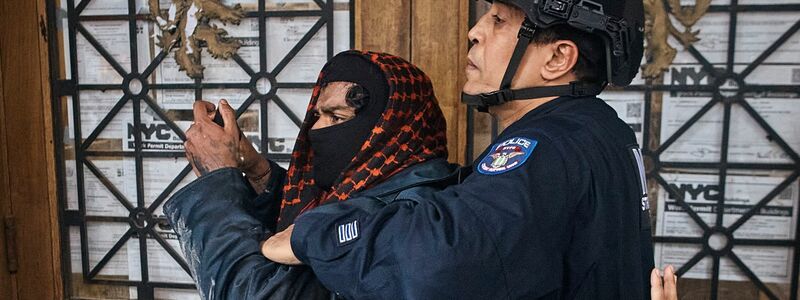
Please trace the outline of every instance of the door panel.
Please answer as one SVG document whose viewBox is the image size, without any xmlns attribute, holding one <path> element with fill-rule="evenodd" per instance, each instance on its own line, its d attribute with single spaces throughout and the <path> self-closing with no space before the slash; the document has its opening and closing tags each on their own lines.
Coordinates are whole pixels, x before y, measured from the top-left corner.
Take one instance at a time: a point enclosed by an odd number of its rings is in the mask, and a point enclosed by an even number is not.
<svg viewBox="0 0 800 300">
<path fill-rule="evenodd" d="M 0 213 L 4 216 L 14 215 L 16 242 L 13 247 L 18 265 L 16 273 L 9 274 L 6 265 L 6 259 L 2 258 L 0 273 L 0 296 L 4 299 L 61 299 L 60 268 L 58 241 L 57 211 L 55 193 L 53 142 L 51 126 L 47 51 L 45 1 L 10 0 L 0 2 L 0 45 L 4 45 L 0 53 L 0 104 L 0 137 L 2 144 L 0 151 Z M 3 245 L 8 241 L 6 233 L 0 233 L 3 237 Z M 2 247 L 1 253 L 6 254 L 6 248 Z"/>
</svg>

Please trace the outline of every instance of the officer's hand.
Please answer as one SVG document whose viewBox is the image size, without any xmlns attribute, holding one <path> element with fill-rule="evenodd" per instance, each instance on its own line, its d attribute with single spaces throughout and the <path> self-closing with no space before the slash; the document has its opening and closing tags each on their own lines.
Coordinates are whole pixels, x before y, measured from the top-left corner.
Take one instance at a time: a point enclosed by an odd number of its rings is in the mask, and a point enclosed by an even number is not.
<svg viewBox="0 0 800 300">
<path fill-rule="evenodd" d="M 285 230 L 274 235 L 261 244 L 261 253 L 270 260 L 277 263 L 288 265 L 298 265 L 302 264 L 292 252 L 290 240 L 294 225 L 291 225 Z"/>
<path fill-rule="evenodd" d="M 193 106 L 194 114 L 194 123 L 186 132 L 187 139 L 185 143 L 186 154 L 197 176 L 201 176 L 215 170 L 228 167 L 239 167 L 239 147 L 240 133 L 236 121 L 235 113 L 226 100 L 220 100 L 219 109 L 225 124 L 224 128 L 214 123 L 212 118 L 215 105 L 204 101 L 196 101 Z"/>
<path fill-rule="evenodd" d="M 677 300 L 677 277 L 674 273 L 674 267 L 670 265 L 664 269 L 663 284 L 662 281 L 662 277 L 658 268 L 652 269 L 650 281 L 651 283 L 651 298 L 654 300 Z"/>
</svg>

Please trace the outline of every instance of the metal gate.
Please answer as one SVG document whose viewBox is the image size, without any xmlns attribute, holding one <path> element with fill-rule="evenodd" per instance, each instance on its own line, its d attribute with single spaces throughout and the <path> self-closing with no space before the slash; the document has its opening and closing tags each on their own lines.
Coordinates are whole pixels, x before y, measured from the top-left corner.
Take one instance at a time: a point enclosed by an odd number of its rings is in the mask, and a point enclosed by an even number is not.
<svg viewBox="0 0 800 300">
<path fill-rule="evenodd" d="M 205 78 L 191 79 L 179 71 L 170 52 L 154 46 L 158 31 L 155 18 L 149 14 L 145 0 L 64 0 L 60 3 L 48 1 L 48 21 L 59 26 L 49 31 L 54 127 L 58 166 L 58 179 L 65 294 L 74 297 L 88 296 L 149 299 L 195 297 L 194 286 L 188 274 L 190 269 L 178 250 L 174 235 L 162 215 L 161 205 L 178 188 L 192 179 L 191 168 L 183 158 L 182 144 L 191 102 L 195 99 L 226 97 L 237 108 L 237 115 L 248 139 L 269 159 L 287 165 L 293 141 L 286 139 L 295 135 L 320 68 L 334 53 L 353 47 L 352 1 L 326 0 L 243 0 L 244 18 L 239 26 L 207 20 L 210 24 L 224 28 L 243 45 L 229 61 L 216 60 L 207 55 L 201 56 Z M 165 9 L 173 2 L 161 0 Z M 176 272 L 182 272 L 180 280 L 174 280 Z"/>
</svg>

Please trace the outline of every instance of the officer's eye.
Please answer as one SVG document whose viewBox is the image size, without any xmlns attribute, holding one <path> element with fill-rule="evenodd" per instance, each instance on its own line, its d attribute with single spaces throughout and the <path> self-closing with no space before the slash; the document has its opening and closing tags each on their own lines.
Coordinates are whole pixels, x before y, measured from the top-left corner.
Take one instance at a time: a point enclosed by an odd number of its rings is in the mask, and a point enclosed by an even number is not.
<svg viewBox="0 0 800 300">
<path fill-rule="evenodd" d="M 494 20 L 495 24 L 501 24 L 505 22 L 505 20 L 501 19 L 498 15 L 494 14 L 496 15 L 492 15 L 492 16 Z"/>
</svg>

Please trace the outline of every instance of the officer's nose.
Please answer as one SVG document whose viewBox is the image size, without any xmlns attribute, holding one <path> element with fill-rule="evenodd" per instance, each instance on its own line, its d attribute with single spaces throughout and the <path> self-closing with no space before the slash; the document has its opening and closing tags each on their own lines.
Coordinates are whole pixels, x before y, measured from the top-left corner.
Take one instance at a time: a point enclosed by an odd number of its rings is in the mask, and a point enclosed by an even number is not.
<svg viewBox="0 0 800 300">
<path fill-rule="evenodd" d="M 471 45 L 475 45 L 479 43 L 482 36 L 481 31 L 481 27 L 483 23 L 483 22 L 486 18 L 486 15 L 483 15 L 478 21 L 469 31 L 468 34 L 468 38 Z"/>
<path fill-rule="evenodd" d="M 476 24 L 473 28 L 472 27 L 468 33 L 468 38 L 471 46 L 479 43 L 478 35 L 477 30 L 478 32 L 478 25 Z"/>
</svg>

